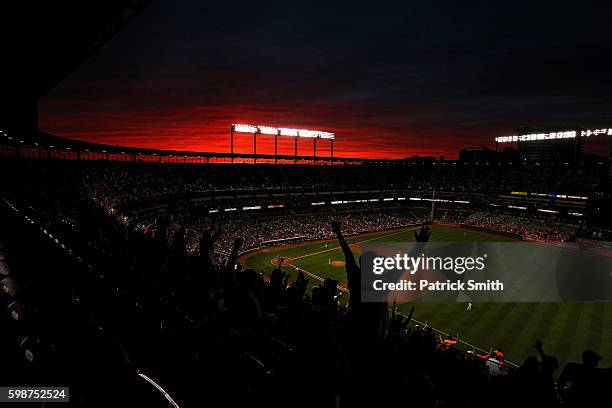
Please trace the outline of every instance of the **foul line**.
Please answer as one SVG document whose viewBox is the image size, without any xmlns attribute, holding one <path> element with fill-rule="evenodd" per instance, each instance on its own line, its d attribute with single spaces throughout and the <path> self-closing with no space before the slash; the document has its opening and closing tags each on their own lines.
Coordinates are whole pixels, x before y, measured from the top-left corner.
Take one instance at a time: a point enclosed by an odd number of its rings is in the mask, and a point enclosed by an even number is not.
<svg viewBox="0 0 612 408">
<path fill-rule="evenodd" d="M 300 267 L 295 267 L 297 266 L 288 262 L 285 262 L 282 264 L 287 265 L 292 267 L 298 272 L 302 272 L 307 275 L 321 282 L 325 282 L 325 278 L 322 277 L 308 271 Z M 348 289 L 342 286 L 338 286 L 340 290 L 344 292 L 348 292 Z"/>
</svg>

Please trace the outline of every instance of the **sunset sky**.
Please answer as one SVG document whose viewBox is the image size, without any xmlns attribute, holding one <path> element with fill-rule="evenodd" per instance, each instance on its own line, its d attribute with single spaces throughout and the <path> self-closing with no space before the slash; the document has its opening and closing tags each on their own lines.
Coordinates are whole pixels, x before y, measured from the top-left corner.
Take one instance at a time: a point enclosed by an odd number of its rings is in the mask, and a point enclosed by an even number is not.
<svg viewBox="0 0 612 408">
<path fill-rule="evenodd" d="M 493 146 L 493 137 L 512 134 L 517 127 L 531 125 L 575 125 L 589 127 L 612 127 L 612 61 L 609 10 L 580 6 L 581 2 L 463 2 L 413 1 L 339 2 L 247 1 L 217 2 L 157 0 L 39 103 L 41 129 L 75 139 L 130 146 L 203 151 L 229 151 L 229 124 L 246 123 L 325 130 L 337 133 L 335 156 L 397 158 L 415 155 L 442 155 L 454 159 L 461 146 Z M 238 139 L 238 152 L 251 152 L 252 141 L 246 135 Z M 271 152 L 271 139 L 260 144 L 259 153 Z M 292 152 L 291 139 L 281 143 L 281 152 Z M 592 151 L 601 151 L 607 140 L 601 137 Z M 329 147 L 321 142 L 320 153 L 325 155 Z"/>
</svg>

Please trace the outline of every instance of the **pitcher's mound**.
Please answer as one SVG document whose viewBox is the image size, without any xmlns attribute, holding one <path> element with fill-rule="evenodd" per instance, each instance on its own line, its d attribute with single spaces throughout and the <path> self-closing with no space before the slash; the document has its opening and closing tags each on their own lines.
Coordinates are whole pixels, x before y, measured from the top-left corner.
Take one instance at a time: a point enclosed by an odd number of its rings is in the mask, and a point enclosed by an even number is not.
<svg viewBox="0 0 612 408">
<path fill-rule="evenodd" d="M 345 261 L 333 260 L 330 263 L 331 266 L 336 267 L 344 267 L 345 265 Z"/>
</svg>

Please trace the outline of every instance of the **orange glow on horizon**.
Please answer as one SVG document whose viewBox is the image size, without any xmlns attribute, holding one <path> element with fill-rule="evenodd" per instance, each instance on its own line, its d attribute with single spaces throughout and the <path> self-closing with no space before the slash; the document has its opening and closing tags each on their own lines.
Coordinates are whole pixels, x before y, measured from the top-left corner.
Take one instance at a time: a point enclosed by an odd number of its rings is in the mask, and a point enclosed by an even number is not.
<svg viewBox="0 0 612 408">
<path fill-rule="evenodd" d="M 111 127 L 87 132 L 46 123 L 42 123 L 40 128 L 53 134 L 71 139 L 97 143 L 121 146 L 169 150 L 230 153 L 230 125 L 226 124 L 216 126 L 198 127 L 165 128 L 160 126 L 151 126 L 143 125 L 137 129 L 116 129 Z M 337 136 L 334 142 L 334 157 L 395 159 L 413 156 L 444 156 L 449 159 L 457 156 L 457 149 L 426 149 L 408 145 L 407 141 L 399 135 L 391 135 L 379 137 L 372 137 L 373 130 L 346 129 L 340 131 L 333 129 Z M 249 134 L 234 134 L 234 153 L 253 154 L 253 136 Z M 266 135 L 257 135 L 257 154 L 274 154 L 274 136 Z M 278 137 L 278 155 L 294 155 L 294 137 Z M 298 141 L 298 155 L 310 156 L 313 151 L 313 139 L 301 138 Z M 317 157 L 329 157 L 331 153 L 331 141 L 322 139 L 317 139 Z"/>
<path fill-rule="evenodd" d="M 316 129 L 335 133 L 334 157 L 397 159 L 414 156 L 443 156 L 448 159 L 455 159 L 459 150 L 465 146 L 465 139 L 474 136 L 473 132 L 459 133 L 456 129 L 442 128 L 436 130 L 406 125 L 390 124 L 386 126 L 370 124 L 371 120 L 362 121 L 362 109 L 339 111 L 329 108 L 311 107 L 293 110 L 280 106 L 239 105 L 232 106 L 168 107 L 163 109 L 147 110 L 136 108 L 131 111 L 118 112 L 92 111 L 82 112 L 73 110 L 73 105 L 66 106 L 43 99 L 40 120 L 41 129 L 60 136 L 83 141 L 122 146 L 183 151 L 230 153 L 230 128 L 232 123 L 257 123 L 278 127 Z M 252 135 L 237 133 L 234 140 L 234 153 L 253 153 Z M 257 154 L 274 154 L 274 136 L 260 135 L 257 139 Z M 294 155 L 293 137 L 279 137 L 279 155 Z M 312 139 L 300 138 L 298 142 L 298 155 L 312 156 Z M 317 157 L 326 157 L 330 155 L 330 140 L 317 140 Z"/>
</svg>

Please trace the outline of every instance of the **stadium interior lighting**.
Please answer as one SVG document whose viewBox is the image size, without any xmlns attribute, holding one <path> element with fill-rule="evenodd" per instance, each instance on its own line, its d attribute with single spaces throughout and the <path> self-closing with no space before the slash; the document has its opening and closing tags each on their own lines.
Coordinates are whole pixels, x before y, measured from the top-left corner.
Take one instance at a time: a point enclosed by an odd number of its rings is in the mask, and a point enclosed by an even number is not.
<svg viewBox="0 0 612 408">
<path fill-rule="evenodd" d="M 555 214 L 559 212 L 555 210 L 543 209 L 537 209 L 538 212 L 551 213 L 555 213 Z"/>
</svg>

